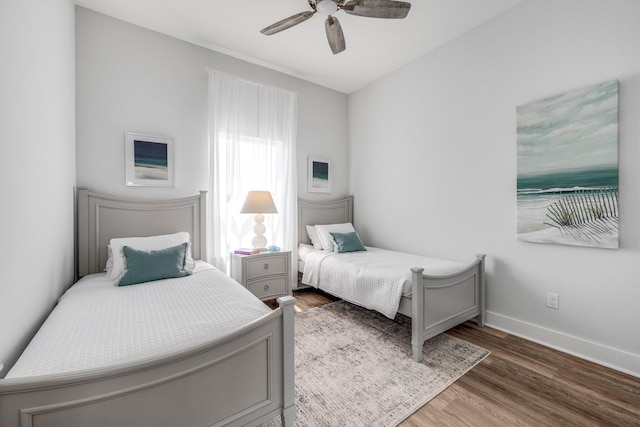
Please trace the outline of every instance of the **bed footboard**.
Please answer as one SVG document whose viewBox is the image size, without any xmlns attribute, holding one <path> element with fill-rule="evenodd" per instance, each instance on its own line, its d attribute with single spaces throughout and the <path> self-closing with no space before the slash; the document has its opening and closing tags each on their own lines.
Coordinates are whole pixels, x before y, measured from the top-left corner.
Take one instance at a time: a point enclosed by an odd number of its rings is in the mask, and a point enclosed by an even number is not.
<svg viewBox="0 0 640 427">
<path fill-rule="evenodd" d="M 166 356 L 126 365 L 74 374 L 0 380 L 0 426 L 7 427 L 46 425 L 52 427 L 136 425 L 143 426 L 209 425 L 220 426 L 254 426 L 281 414 L 284 426 L 293 426 L 295 420 L 294 371 L 294 297 L 279 298 L 280 307 L 272 312 L 231 334 L 211 342 Z"/>
<path fill-rule="evenodd" d="M 484 326 L 485 298 L 484 262 L 485 254 L 478 254 L 474 262 L 457 272 L 445 276 L 425 275 L 423 268 L 412 268 L 412 295 L 411 299 L 412 309 L 412 339 L 413 359 L 419 363 L 422 359 L 422 351 L 423 345 L 426 340 L 470 319 L 475 319 L 479 326 Z"/>
</svg>

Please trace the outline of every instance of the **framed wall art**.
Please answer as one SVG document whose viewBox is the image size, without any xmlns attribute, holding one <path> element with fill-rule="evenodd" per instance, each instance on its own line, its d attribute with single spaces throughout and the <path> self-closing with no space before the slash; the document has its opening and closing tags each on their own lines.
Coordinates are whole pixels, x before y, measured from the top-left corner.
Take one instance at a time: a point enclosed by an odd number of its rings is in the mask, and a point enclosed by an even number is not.
<svg viewBox="0 0 640 427">
<path fill-rule="evenodd" d="M 517 136 L 518 168 L 517 185 L 518 241 L 549 243 L 614 249 L 619 247 L 618 206 L 618 80 L 608 82 L 572 91 L 525 104 L 517 107 Z"/>
<path fill-rule="evenodd" d="M 331 193 L 332 189 L 331 180 L 331 171 L 330 160 L 327 158 L 312 156 L 308 156 L 308 192 L 312 192 Z"/>
<path fill-rule="evenodd" d="M 173 142 L 172 138 L 127 132 L 125 136 L 126 186 L 174 187 Z"/>
</svg>

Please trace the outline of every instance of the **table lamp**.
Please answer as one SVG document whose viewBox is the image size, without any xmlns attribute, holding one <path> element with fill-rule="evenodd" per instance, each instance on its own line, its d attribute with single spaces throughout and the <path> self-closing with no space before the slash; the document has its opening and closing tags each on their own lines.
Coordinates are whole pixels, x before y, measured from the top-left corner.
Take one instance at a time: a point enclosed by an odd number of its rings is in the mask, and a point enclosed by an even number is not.
<svg viewBox="0 0 640 427">
<path fill-rule="evenodd" d="M 263 233 L 267 230 L 264 224 L 264 213 L 278 213 L 271 195 L 269 191 L 249 191 L 240 212 L 241 213 L 255 214 L 254 217 L 255 224 L 253 230 L 255 235 L 252 241 L 253 249 L 264 249 L 266 246 L 267 240 Z"/>
</svg>

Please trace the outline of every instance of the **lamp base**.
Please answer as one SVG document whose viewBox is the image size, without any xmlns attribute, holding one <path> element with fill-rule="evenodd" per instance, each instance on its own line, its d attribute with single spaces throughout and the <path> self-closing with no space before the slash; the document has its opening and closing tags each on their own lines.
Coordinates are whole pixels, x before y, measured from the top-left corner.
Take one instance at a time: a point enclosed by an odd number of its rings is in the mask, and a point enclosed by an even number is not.
<svg viewBox="0 0 640 427">
<path fill-rule="evenodd" d="M 266 230 L 264 223 L 265 218 L 263 214 L 256 214 L 254 217 L 255 224 L 253 230 L 255 235 L 252 241 L 252 245 L 254 249 L 263 249 L 266 247 L 267 241 L 266 237 L 263 235 Z"/>
<path fill-rule="evenodd" d="M 263 249 L 266 247 L 267 239 L 262 235 L 256 235 L 252 240 L 252 245 L 254 249 Z"/>
</svg>

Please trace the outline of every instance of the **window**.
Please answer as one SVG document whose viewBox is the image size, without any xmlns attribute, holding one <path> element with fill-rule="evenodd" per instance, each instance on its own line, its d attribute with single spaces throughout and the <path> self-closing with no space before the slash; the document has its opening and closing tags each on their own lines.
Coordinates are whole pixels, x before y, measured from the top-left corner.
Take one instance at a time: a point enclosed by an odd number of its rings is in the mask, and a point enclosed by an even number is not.
<svg viewBox="0 0 640 427">
<path fill-rule="evenodd" d="M 253 215 L 239 213 L 249 190 L 267 190 L 272 194 L 278 213 L 265 215 L 267 245 L 276 245 L 285 250 L 295 250 L 296 240 L 296 174 L 295 167 L 296 93 L 245 81 L 219 72 L 211 71 L 209 77 L 210 186 L 212 195 L 209 199 L 211 217 L 210 262 L 225 271 L 228 261 L 229 252 L 238 247 L 250 247 L 253 234 Z"/>
</svg>

